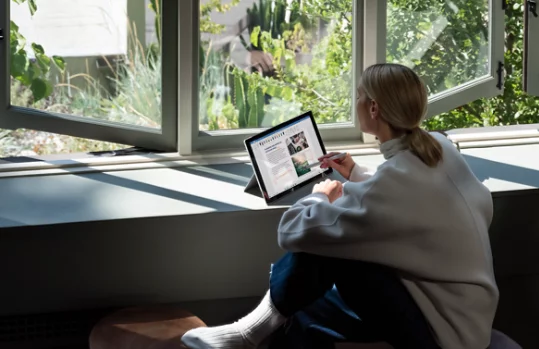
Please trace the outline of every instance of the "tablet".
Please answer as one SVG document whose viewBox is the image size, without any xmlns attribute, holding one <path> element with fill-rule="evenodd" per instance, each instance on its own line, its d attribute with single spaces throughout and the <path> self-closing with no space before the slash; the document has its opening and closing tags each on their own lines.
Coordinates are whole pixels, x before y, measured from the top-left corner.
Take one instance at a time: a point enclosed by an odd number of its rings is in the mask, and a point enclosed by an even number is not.
<svg viewBox="0 0 539 349">
<path fill-rule="evenodd" d="M 311 111 L 296 117 L 249 138 L 244 141 L 252 163 L 255 175 L 263 196 L 268 204 L 299 188 L 332 172 L 331 168 L 320 168 L 320 166 L 311 166 L 318 162 L 318 158 L 327 154 Z"/>
</svg>

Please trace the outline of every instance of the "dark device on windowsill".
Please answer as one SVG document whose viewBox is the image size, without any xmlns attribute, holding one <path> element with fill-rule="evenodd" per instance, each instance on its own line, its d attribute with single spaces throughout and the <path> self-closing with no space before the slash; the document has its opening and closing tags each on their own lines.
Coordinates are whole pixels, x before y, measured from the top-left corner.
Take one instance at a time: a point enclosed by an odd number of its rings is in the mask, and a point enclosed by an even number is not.
<svg viewBox="0 0 539 349">
<path fill-rule="evenodd" d="M 269 204 L 302 187 L 332 173 L 332 168 L 321 168 L 318 159 L 327 154 L 317 126 L 311 111 L 305 113 L 251 137 L 245 140 L 244 143 L 253 166 L 254 174 L 245 189 L 246 193 L 253 190 L 258 186 L 265 200 Z"/>
</svg>

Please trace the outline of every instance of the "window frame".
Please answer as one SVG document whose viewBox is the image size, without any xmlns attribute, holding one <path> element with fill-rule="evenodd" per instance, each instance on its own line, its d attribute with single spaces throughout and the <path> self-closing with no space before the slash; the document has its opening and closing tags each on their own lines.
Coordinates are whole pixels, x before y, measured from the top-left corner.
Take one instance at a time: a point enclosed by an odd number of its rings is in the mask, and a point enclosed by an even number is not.
<svg viewBox="0 0 539 349">
<path fill-rule="evenodd" d="M 175 151 L 177 147 L 177 89 L 177 79 L 166 79 L 165 76 L 175 76 L 178 68 L 177 61 L 178 46 L 177 29 L 177 9 L 178 5 L 176 1 L 163 0 L 162 21 L 162 118 L 161 129 L 153 129 L 76 116 L 42 111 L 23 107 L 11 106 L 10 99 L 10 56 L 9 51 L 10 13 L 11 0 L 7 0 L 0 7 L 4 14 L 0 16 L 0 28 L 4 29 L 4 40 L 0 41 L 0 58 L 4 63 L 0 65 L 0 81 L 4 84 L 0 86 L 0 128 L 9 129 L 25 128 L 78 137 L 137 146 L 156 150 Z"/>
<path fill-rule="evenodd" d="M 489 74 L 438 94 L 429 97 L 428 118 L 448 111 L 478 99 L 494 97 L 503 93 L 503 82 L 500 87 L 499 70 L 504 61 L 505 22 L 503 0 L 489 0 Z M 356 0 L 353 4 L 354 21 L 353 38 L 353 77 L 352 100 L 355 101 L 355 93 L 362 70 L 369 65 L 386 62 L 387 0 Z M 180 79 L 180 100 L 184 101 L 180 119 L 186 115 L 192 115 L 192 120 L 179 123 L 190 127 L 191 132 L 187 132 L 185 128 L 180 128 L 180 139 L 179 144 L 180 154 L 188 155 L 193 152 L 222 149 L 237 149 L 242 147 L 242 140 L 256 133 L 261 129 L 224 130 L 212 132 L 199 131 L 198 112 L 198 81 L 196 76 L 189 76 L 189 79 Z M 192 54 L 184 56 L 184 60 L 180 60 L 180 66 L 189 66 L 191 71 L 197 72 L 199 36 L 199 0 L 191 0 L 183 3 L 183 18 L 180 14 L 180 38 L 193 47 Z M 343 124 L 321 125 L 320 132 L 325 142 L 374 143 L 376 138 L 361 132 L 356 116 L 356 108 L 352 107 L 352 122 Z M 186 86 L 187 82 L 191 82 L 192 90 Z M 189 108 L 185 108 L 185 103 L 189 103 Z M 181 43 L 179 47 L 187 47 Z"/>
<path fill-rule="evenodd" d="M 539 61 L 539 45 L 533 45 L 533 37 L 537 37 L 539 33 L 539 17 L 535 17 L 531 12 L 531 6 L 537 6 L 536 11 L 539 11 L 538 4 L 532 5 L 533 3 L 529 1 L 524 1 L 524 34 L 523 57 L 523 90 L 528 94 L 534 96 L 539 96 L 539 66 L 535 63 Z"/>
<path fill-rule="evenodd" d="M 449 90 L 429 97 L 429 108 L 427 117 L 431 117 L 443 113 L 481 98 L 491 98 L 503 94 L 504 90 L 504 66 L 505 60 L 504 56 L 505 46 L 505 0 L 489 0 L 489 69 L 490 75 L 479 78 L 458 86 Z"/>
<path fill-rule="evenodd" d="M 188 155 L 194 152 L 222 150 L 227 149 L 233 150 L 244 149 L 243 140 L 260 132 L 262 129 L 244 129 L 209 131 L 199 131 L 198 91 L 199 87 L 198 76 L 198 59 L 200 35 L 199 24 L 199 0 L 182 1 L 179 7 L 179 33 L 180 47 L 192 47 L 191 53 L 180 53 L 179 67 L 190 67 L 179 74 L 179 89 L 180 121 L 178 146 L 180 154 Z M 354 41 L 352 47 L 353 52 L 352 73 L 354 77 L 350 97 L 355 102 L 355 92 L 359 75 L 363 67 L 362 56 L 361 56 L 363 40 L 363 0 L 353 0 L 353 35 Z M 351 122 L 323 125 L 319 126 L 321 135 L 326 142 L 345 141 L 358 143 L 363 139 L 355 113 L 354 103 L 352 103 Z M 191 115 L 190 121 L 185 119 L 185 115 Z"/>
</svg>

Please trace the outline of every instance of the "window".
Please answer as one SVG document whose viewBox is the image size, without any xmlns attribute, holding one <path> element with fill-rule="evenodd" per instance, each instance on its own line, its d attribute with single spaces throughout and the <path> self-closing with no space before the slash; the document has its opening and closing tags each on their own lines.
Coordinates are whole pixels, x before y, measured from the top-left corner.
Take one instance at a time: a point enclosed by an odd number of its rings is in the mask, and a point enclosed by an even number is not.
<svg viewBox="0 0 539 349">
<path fill-rule="evenodd" d="M 259 1 L 241 0 L 233 5 L 223 14 L 206 14 L 212 7 L 209 1 L 201 1 L 200 41 L 201 63 L 199 93 L 199 129 L 203 131 L 228 129 L 270 127 L 312 108 L 320 124 L 346 122 L 351 121 L 351 101 L 349 96 L 352 85 L 352 1 L 348 0 L 339 3 L 286 1 L 263 0 Z"/>
<path fill-rule="evenodd" d="M 198 121 L 195 126 L 193 142 L 195 148 L 239 145 L 251 128 L 266 127 L 311 108 L 317 117 L 325 139 L 348 138 L 359 134 L 350 102 L 350 90 L 356 86 L 360 71 L 370 64 L 382 62 L 397 62 L 410 66 L 425 79 L 429 92 L 429 116 L 437 115 L 478 99 L 496 96 L 504 92 L 499 77 L 504 58 L 504 23 L 502 1 L 377 0 L 324 2 L 304 0 L 243 0 L 228 2 L 228 6 L 210 8 L 215 2 L 200 1 L 200 67 Z M 299 41 L 305 46 L 296 47 Z M 334 75 L 333 67 L 338 67 Z"/>
<path fill-rule="evenodd" d="M 491 7 L 489 0 L 422 1 L 402 0 L 388 0 L 387 5 L 387 61 L 404 64 L 414 69 L 425 81 L 429 95 L 429 115 L 436 115 L 483 97 L 490 97 L 503 93 L 503 86 L 498 85 L 498 70 L 504 62 L 503 25 L 502 1 L 495 1 Z"/>
<path fill-rule="evenodd" d="M 533 41 L 528 41 L 527 50 L 523 48 L 525 41 L 523 36 L 525 29 L 529 36 L 536 20 L 532 13 L 525 13 L 525 2 L 490 1 L 491 18 L 490 25 L 491 35 L 493 39 L 489 41 L 490 46 L 496 45 L 501 37 L 504 42 L 504 65 L 500 71 L 502 75 L 503 93 L 493 98 L 478 98 L 478 94 L 466 93 L 462 96 L 463 102 L 474 101 L 469 103 L 451 104 L 452 108 L 439 110 L 444 113 L 438 114 L 426 121 L 425 126 L 430 129 L 445 129 L 486 127 L 488 133 L 481 136 L 481 130 L 469 130 L 465 132 L 472 136 L 464 136 L 472 139 L 476 137 L 495 137 L 487 134 L 494 131 L 491 127 L 516 125 L 518 126 L 496 130 L 499 138 L 508 137 L 502 130 L 511 130 L 511 137 L 516 137 L 516 129 L 521 130 L 517 133 L 532 135 L 532 130 L 525 132 L 526 124 L 534 124 L 539 123 L 539 101 L 531 89 L 537 79 L 532 76 L 534 65 L 526 65 L 523 61 L 523 53 L 527 54 L 529 63 L 533 63 L 533 52 L 537 51 L 537 47 L 533 46 Z M 473 9 L 466 9 L 470 6 L 476 6 L 481 3 L 477 1 L 465 2 L 459 2 L 461 7 L 470 13 L 462 18 L 462 27 L 471 27 L 476 26 Z M 526 74 L 528 78 L 527 93 L 523 88 L 523 78 Z M 528 15 L 528 26 L 523 25 L 524 15 Z M 499 11 L 501 4 L 507 4 L 504 12 Z M 500 23 L 504 23 L 503 16 L 505 11 L 505 23 L 504 28 L 500 27 Z M 491 69 L 497 68 L 491 64 L 497 62 L 493 60 L 490 65 Z M 523 70 L 527 66 L 527 74 Z M 504 32 L 500 36 L 497 32 Z M 483 97 L 489 97 L 488 93 Z M 534 131 L 538 128 L 533 126 Z"/>
<path fill-rule="evenodd" d="M 0 45 L 0 56 L 8 63 L 0 66 L 0 80 L 9 82 L 10 93 L 0 93 L 0 128 L 37 130 L 103 141 L 187 154 L 208 150 L 242 149 L 242 140 L 257 132 L 308 110 L 313 110 L 325 141 L 361 141 L 362 137 L 355 116 L 354 97 L 361 71 L 368 65 L 381 62 L 398 62 L 410 66 L 426 80 L 429 91 L 429 128 L 444 128 L 481 122 L 486 125 L 503 124 L 487 114 L 498 112 L 484 107 L 494 97 L 503 93 L 503 71 L 513 69 L 504 64 L 504 0 L 203 0 L 52 0 L 44 1 L 10 0 L 3 3 L 6 15 L 0 18 L 0 28 L 8 28 L 11 38 Z"/>
<path fill-rule="evenodd" d="M 313 111 L 326 139 L 330 139 L 337 128 L 349 138 L 361 136 L 353 119 L 352 94 L 357 69 L 354 55 L 357 20 L 362 18 L 355 14 L 354 0 L 341 0 L 332 2 L 287 0 L 236 0 L 219 3 L 214 1 L 200 0 L 197 42 L 199 49 L 198 105 L 198 121 L 193 123 L 193 145 L 198 149 L 241 146 L 241 141 L 258 128 L 270 127 L 309 110 Z"/>
<path fill-rule="evenodd" d="M 10 94 L 2 93 L 0 99 L 0 128 L 21 128 L 34 129 L 105 141 L 136 145 L 153 149 L 176 150 L 176 126 L 177 120 L 176 93 L 177 87 L 175 81 L 163 83 L 163 76 L 174 75 L 177 70 L 177 32 L 175 23 L 177 8 L 174 1 L 165 1 L 162 11 L 159 2 L 154 1 L 150 11 L 144 0 L 73 0 L 24 1 L 4 1 L 2 11 L 8 14 L 0 19 L 0 28 L 9 28 L 10 44 L 0 46 L 0 54 L 6 58 L 0 70 L 0 79 L 9 82 Z M 146 18 L 154 14 L 154 40 L 146 34 Z"/>
</svg>

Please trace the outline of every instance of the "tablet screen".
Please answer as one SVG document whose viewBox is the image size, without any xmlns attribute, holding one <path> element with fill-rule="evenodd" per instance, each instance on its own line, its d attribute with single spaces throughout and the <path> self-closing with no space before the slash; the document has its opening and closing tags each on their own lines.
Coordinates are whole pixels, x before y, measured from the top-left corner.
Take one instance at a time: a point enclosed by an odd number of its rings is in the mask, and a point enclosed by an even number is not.
<svg viewBox="0 0 539 349">
<path fill-rule="evenodd" d="M 326 153 L 317 129 L 311 112 L 297 117 L 247 140 L 246 144 L 250 152 L 257 176 L 267 200 L 275 197 L 325 172 L 331 172 L 331 169 L 321 169 L 317 160 Z"/>
</svg>

